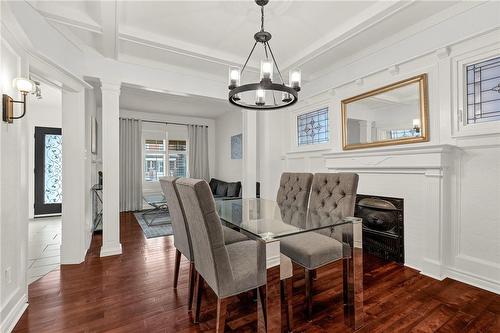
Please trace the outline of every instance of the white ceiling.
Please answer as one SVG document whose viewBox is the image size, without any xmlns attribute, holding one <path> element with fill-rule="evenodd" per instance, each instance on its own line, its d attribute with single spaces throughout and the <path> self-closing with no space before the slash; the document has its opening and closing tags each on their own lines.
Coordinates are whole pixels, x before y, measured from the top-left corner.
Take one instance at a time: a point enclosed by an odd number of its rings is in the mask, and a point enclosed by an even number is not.
<svg viewBox="0 0 500 333">
<path fill-rule="evenodd" d="M 260 10 L 253 0 L 213 1 L 30 1 L 32 5 L 56 27 L 68 36 L 89 46 L 106 56 L 131 61 L 151 61 L 195 69 L 226 77 L 227 64 L 242 64 L 253 45 L 253 34 L 260 29 Z M 265 28 L 274 35 L 270 44 L 281 67 L 285 69 L 298 64 L 309 70 L 303 70 L 305 77 L 322 69 L 326 62 L 316 58 L 320 54 L 329 59 L 326 64 L 364 48 L 456 3 L 456 1 L 383 1 L 379 0 L 363 1 L 311 1 L 271 0 L 265 8 L 266 15 Z M 250 64 L 256 68 L 261 56 L 257 54 Z"/>
<path fill-rule="evenodd" d="M 78 45 L 85 45 L 107 57 L 131 63 L 159 66 L 172 66 L 218 76 L 222 80 L 227 80 L 227 69 L 229 65 L 242 65 L 254 43 L 253 34 L 260 29 L 260 10 L 253 0 L 209 1 L 104 1 L 29 1 L 50 23 Z M 265 8 L 265 29 L 274 35 L 270 43 L 286 80 L 288 69 L 300 65 L 304 83 L 319 76 L 342 59 L 348 59 L 354 54 L 410 26 L 455 4 L 458 1 L 412 1 L 402 0 L 386 1 L 382 0 L 360 1 L 313 1 L 271 0 Z M 248 66 L 255 72 L 263 52 L 259 46 Z M 159 96 L 158 105 L 165 96 Z M 129 104 L 136 103 L 131 96 Z M 123 98 L 127 98 L 124 89 Z"/>
</svg>

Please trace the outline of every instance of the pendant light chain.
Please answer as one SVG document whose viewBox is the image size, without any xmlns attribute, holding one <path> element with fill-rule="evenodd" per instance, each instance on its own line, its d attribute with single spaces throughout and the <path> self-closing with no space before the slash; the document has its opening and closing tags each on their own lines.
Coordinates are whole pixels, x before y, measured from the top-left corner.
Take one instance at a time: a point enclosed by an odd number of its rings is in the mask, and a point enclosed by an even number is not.
<svg viewBox="0 0 500 333">
<path fill-rule="evenodd" d="M 264 6 L 261 6 L 261 31 L 264 31 Z"/>
</svg>

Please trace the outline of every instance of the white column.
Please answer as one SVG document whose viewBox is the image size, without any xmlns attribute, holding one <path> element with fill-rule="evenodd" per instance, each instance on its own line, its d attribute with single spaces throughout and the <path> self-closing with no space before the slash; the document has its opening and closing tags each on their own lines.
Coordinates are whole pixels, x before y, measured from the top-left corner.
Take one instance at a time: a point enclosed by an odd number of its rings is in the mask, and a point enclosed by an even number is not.
<svg viewBox="0 0 500 333">
<path fill-rule="evenodd" d="M 100 256 L 106 256 L 117 255 L 122 253 L 120 238 L 119 186 L 119 106 L 120 82 L 108 82 L 101 80 L 102 104 L 102 160 L 103 182 L 103 239 Z"/>
<path fill-rule="evenodd" d="M 244 110 L 242 120 L 243 118 L 242 130 L 243 128 L 243 158 L 242 162 L 243 164 L 242 169 L 243 173 L 242 178 L 242 198 L 256 198 L 257 166 L 257 111 L 251 110 Z"/>
<path fill-rule="evenodd" d="M 84 261 L 87 248 L 85 242 L 85 200 L 89 192 L 85 185 L 85 117 L 84 90 L 78 92 L 70 92 L 63 89 L 62 96 L 62 133 L 63 137 L 62 152 L 62 187 L 63 191 L 62 214 L 62 227 L 61 264 L 77 264 Z"/>
</svg>

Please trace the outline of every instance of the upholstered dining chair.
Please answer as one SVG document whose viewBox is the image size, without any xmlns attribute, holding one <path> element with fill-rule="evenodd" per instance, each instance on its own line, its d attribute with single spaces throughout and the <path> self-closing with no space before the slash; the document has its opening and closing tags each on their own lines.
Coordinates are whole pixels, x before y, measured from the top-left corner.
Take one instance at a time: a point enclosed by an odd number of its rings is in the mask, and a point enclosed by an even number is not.
<svg viewBox="0 0 500 333">
<path fill-rule="evenodd" d="M 186 217 L 195 258 L 195 266 L 197 273 L 197 288 L 195 322 L 199 322 L 200 309 L 203 289 L 203 280 L 213 290 L 217 297 L 217 307 L 216 332 L 224 332 L 227 302 L 229 297 L 259 288 L 265 284 L 265 268 L 259 269 L 257 259 L 257 242 L 252 239 L 231 244 L 225 244 L 222 226 L 209 185 L 206 181 L 194 179 L 179 179 L 177 185 L 180 199 L 185 209 Z M 280 269 L 280 278 L 283 280 L 292 277 L 292 267 L 290 259 L 282 255 Z M 287 298 L 288 321 L 290 330 L 292 314 L 291 309 L 291 288 L 285 288 L 288 292 Z"/>
<path fill-rule="evenodd" d="M 309 173 L 282 173 L 276 200 L 281 212 L 281 216 L 284 222 L 290 224 L 300 227 L 304 223 L 307 210 L 313 174 Z"/>
<path fill-rule="evenodd" d="M 313 178 L 309 204 L 308 223 L 318 227 L 325 225 L 332 224 L 332 220 L 339 220 L 345 217 L 353 216 L 359 176 L 354 173 L 316 173 Z M 340 231 L 322 229 L 316 232 L 310 232 L 286 237 L 281 240 L 281 252 L 292 259 L 296 263 L 305 268 L 305 281 L 307 316 L 310 321 L 312 317 L 312 280 L 317 268 L 333 262 L 342 258 L 342 236 Z"/>
<path fill-rule="evenodd" d="M 176 253 L 174 271 L 174 281 L 173 286 L 175 290 L 178 284 L 179 270 L 180 266 L 181 254 L 185 256 L 190 261 L 189 272 L 189 283 L 188 310 L 192 309 L 194 286 L 195 271 L 194 264 L 194 258 L 191 241 L 184 209 L 180 201 L 176 185 L 177 177 L 161 177 L 160 183 L 166 199 L 170 214 L 174 238 L 174 246 L 176 249 Z M 240 241 L 248 240 L 248 238 L 242 234 L 227 227 L 223 227 L 224 243 L 231 244 Z"/>
</svg>

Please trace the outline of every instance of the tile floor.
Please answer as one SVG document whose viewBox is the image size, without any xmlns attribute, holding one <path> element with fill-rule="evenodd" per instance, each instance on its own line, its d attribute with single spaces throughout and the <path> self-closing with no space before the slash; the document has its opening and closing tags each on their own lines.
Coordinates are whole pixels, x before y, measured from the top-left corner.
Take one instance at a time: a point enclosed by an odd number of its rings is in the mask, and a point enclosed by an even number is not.
<svg viewBox="0 0 500 333">
<path fill-rule="evenodd" d="M 29 242 L 28 247 L 29 251 L 28 258 L 28 284 L 30 284 L 53 270 L 59 269 L 60 263 L 61 228 L 61 217 L 49 217 L 45 218 L 39 218 L 29 221 Z"/>
</svg>

